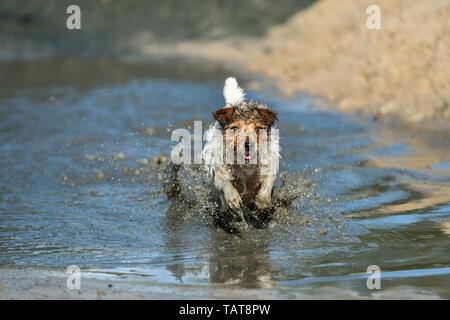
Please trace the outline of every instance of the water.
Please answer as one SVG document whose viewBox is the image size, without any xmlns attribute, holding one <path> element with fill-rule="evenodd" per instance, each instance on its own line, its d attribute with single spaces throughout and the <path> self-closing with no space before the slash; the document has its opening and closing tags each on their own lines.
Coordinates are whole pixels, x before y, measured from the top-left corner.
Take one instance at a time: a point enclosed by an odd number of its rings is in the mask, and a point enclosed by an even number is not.
<svg viewBox="0 0 450 320">
<path fill-rule="evenodd" d="M 300 195 L 294 207 L 280 212 L 267 229 L 250 229 L 239 237 L 228 234 L 216 226 L 207 214 L 173 207 L 161 191 L 160 178 L 162 167 L 155 159 L 170 152 L 170 134 L 175 127 L 192 129 L 194 120 L 203 120 L 205 127 L 211 123 L 211 112 L 223 104 L 221 89 L 227 72 L 216 66 L 172 66 L 130 65 L 92 60 L 59 61 L 55 59 L 26 64 L 14 73 L 0 92 L 0 268 L 23 266 L 63 270 L 70 265 L 77 265 L 94 277 L 106 277 L 116 281 L 132 280 L 147 284 L 169 285 L 174 292 L 194 288 L 195 296 L 208 297 L 212 290 L 229 290 L 229 296 L 240 296 L 233 288 L 255 289 L 255 297 L 310 297 L 375 296 L 393 289 L 392 297 L 450 297 L 450 215 L 449 136 L 410 130 L 403 134 L 367 120 L 315 108 L 310 97 L 298 95 L 291 99 L 280 98 L 272 89 L 248 92 L 248 96 L 268 102 L 279 112 L 282 155 L 281 170 L 288 173 L 289 181 L 297 183 Z M 366 268 L 377 264 L 382 270 L 382 291 L 370 291 L 366 286 Z M 43 65 L 59 71 L 65 65 L 71 76 L 54 73 L 39 73 Z"/>
</svg>

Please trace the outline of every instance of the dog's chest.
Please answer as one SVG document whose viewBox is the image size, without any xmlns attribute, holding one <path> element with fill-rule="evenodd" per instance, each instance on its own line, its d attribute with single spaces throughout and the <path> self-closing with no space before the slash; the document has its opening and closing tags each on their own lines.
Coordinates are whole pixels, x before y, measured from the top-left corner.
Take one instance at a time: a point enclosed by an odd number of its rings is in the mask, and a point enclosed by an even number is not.
<svg viewBox="0 0 450 320">
<path fill-rule="evenodd" d="M 249 202 L 253 201 L 259 190 L 261 185 L 260 172 L 259 167 L 255 166 L 256 167 L 238 167 L 234 168 L 233 172 L 234 176 L 234 186 L 241 196 L 242 202 Z"/>
</svg>

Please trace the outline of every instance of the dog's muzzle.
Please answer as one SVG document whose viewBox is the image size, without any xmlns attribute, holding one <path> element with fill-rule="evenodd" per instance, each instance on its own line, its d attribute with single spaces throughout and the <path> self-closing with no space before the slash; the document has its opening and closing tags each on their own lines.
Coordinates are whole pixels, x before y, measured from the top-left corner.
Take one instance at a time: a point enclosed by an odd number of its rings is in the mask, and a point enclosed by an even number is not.
<svg viewBox="0 0 450 320">
<path fill-rule="evenodd" d="M 249 140 L 249 138 L 247 138 L 244 145 L 245 150 L 244 155 L 244 160 L 248 161 L 252 160 L 253 156 L 252 151 L 251 145 L 252 146 Z"/>
</svg>

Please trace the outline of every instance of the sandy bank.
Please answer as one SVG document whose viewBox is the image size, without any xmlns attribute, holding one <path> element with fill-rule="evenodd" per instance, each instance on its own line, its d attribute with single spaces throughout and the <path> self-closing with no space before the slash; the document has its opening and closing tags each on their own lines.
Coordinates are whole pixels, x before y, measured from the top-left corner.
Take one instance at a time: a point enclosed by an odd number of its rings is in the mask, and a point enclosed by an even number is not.
<svg viewBox="0 0 450 320">
<path fill-rule="evenodd" d="M 408 123 L 414 123 L 440 119 L 446 124 L 450 118 L 450 2 L 446 0 L 420 1 L 406 0 L 381 0 L 377 2 L 381 9 L 381 30 L 368 30 L 366 23 L 367 17 L 366 8 L 374 2 L 370 0 L 322 0 L 293 16 L 284 24 L 272 28 L 265 38 L 237 39 L 203 43 L 184 42 L 165 50 L 155 45 L 144 45 L 144 52 L 180 54 L 204 57 L 218 61 L 236 63 L 251 72 L 272 77 L 284 93 L 288 95 L 300 90 L 326 99 L 343 111 L 361 112 L 379 117 L 383 116 L 398 117 Z"/>
<path fill-rule="evenodd" d="M 446 0 L 420 1 L 406 0 L 381 0 L 377 2 L 381 9 L 382 30 L 369 30 L 366 25 L 366 8 L 374 1 L 366 0 L 353 1 L 349 0 L 323 0 L 294 16 L 285 24 L 275 28 L 269 33 L 260 52 L 248 62 L 250 70 L 262 72 L 280 80 L 282 90 L 288 94 L 300 89 L 328 99 L 337 104 L 342 111 L 360 111 L 376 114 L 399 116 L 408 122 L 416 122 L 428 119 L 450 119 L 450 2 Z"/>
</svg>

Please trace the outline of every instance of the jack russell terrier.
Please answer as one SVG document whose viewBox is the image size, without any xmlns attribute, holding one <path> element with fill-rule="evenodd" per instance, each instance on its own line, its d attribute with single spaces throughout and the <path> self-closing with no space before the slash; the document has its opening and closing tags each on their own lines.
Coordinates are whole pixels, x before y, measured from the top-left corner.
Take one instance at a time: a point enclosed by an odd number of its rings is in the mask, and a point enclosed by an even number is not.
<svg viewBox="0 0 450 320">
<path fill-rule="evenodd" d="M 225 82 L 223 92 L 226 105 L 212 114 L 216 121 L 205 133 L 206 143 L 202 152 L 203 159 L 219 194 L 222 210 L 232 210 L 236 216 L 243 220 L 242 209 L 247 209 L 257 213 L 265 211 L 272 207 L 272 194 L 278 168 L 280 153 L 278 130 L 276 129 L 277 113 L 271 110 L 264 104 L 253 101 L 246 101 L 244 91 L 239 87 L 235 78 L 229 77 Z"/>
</svg>

